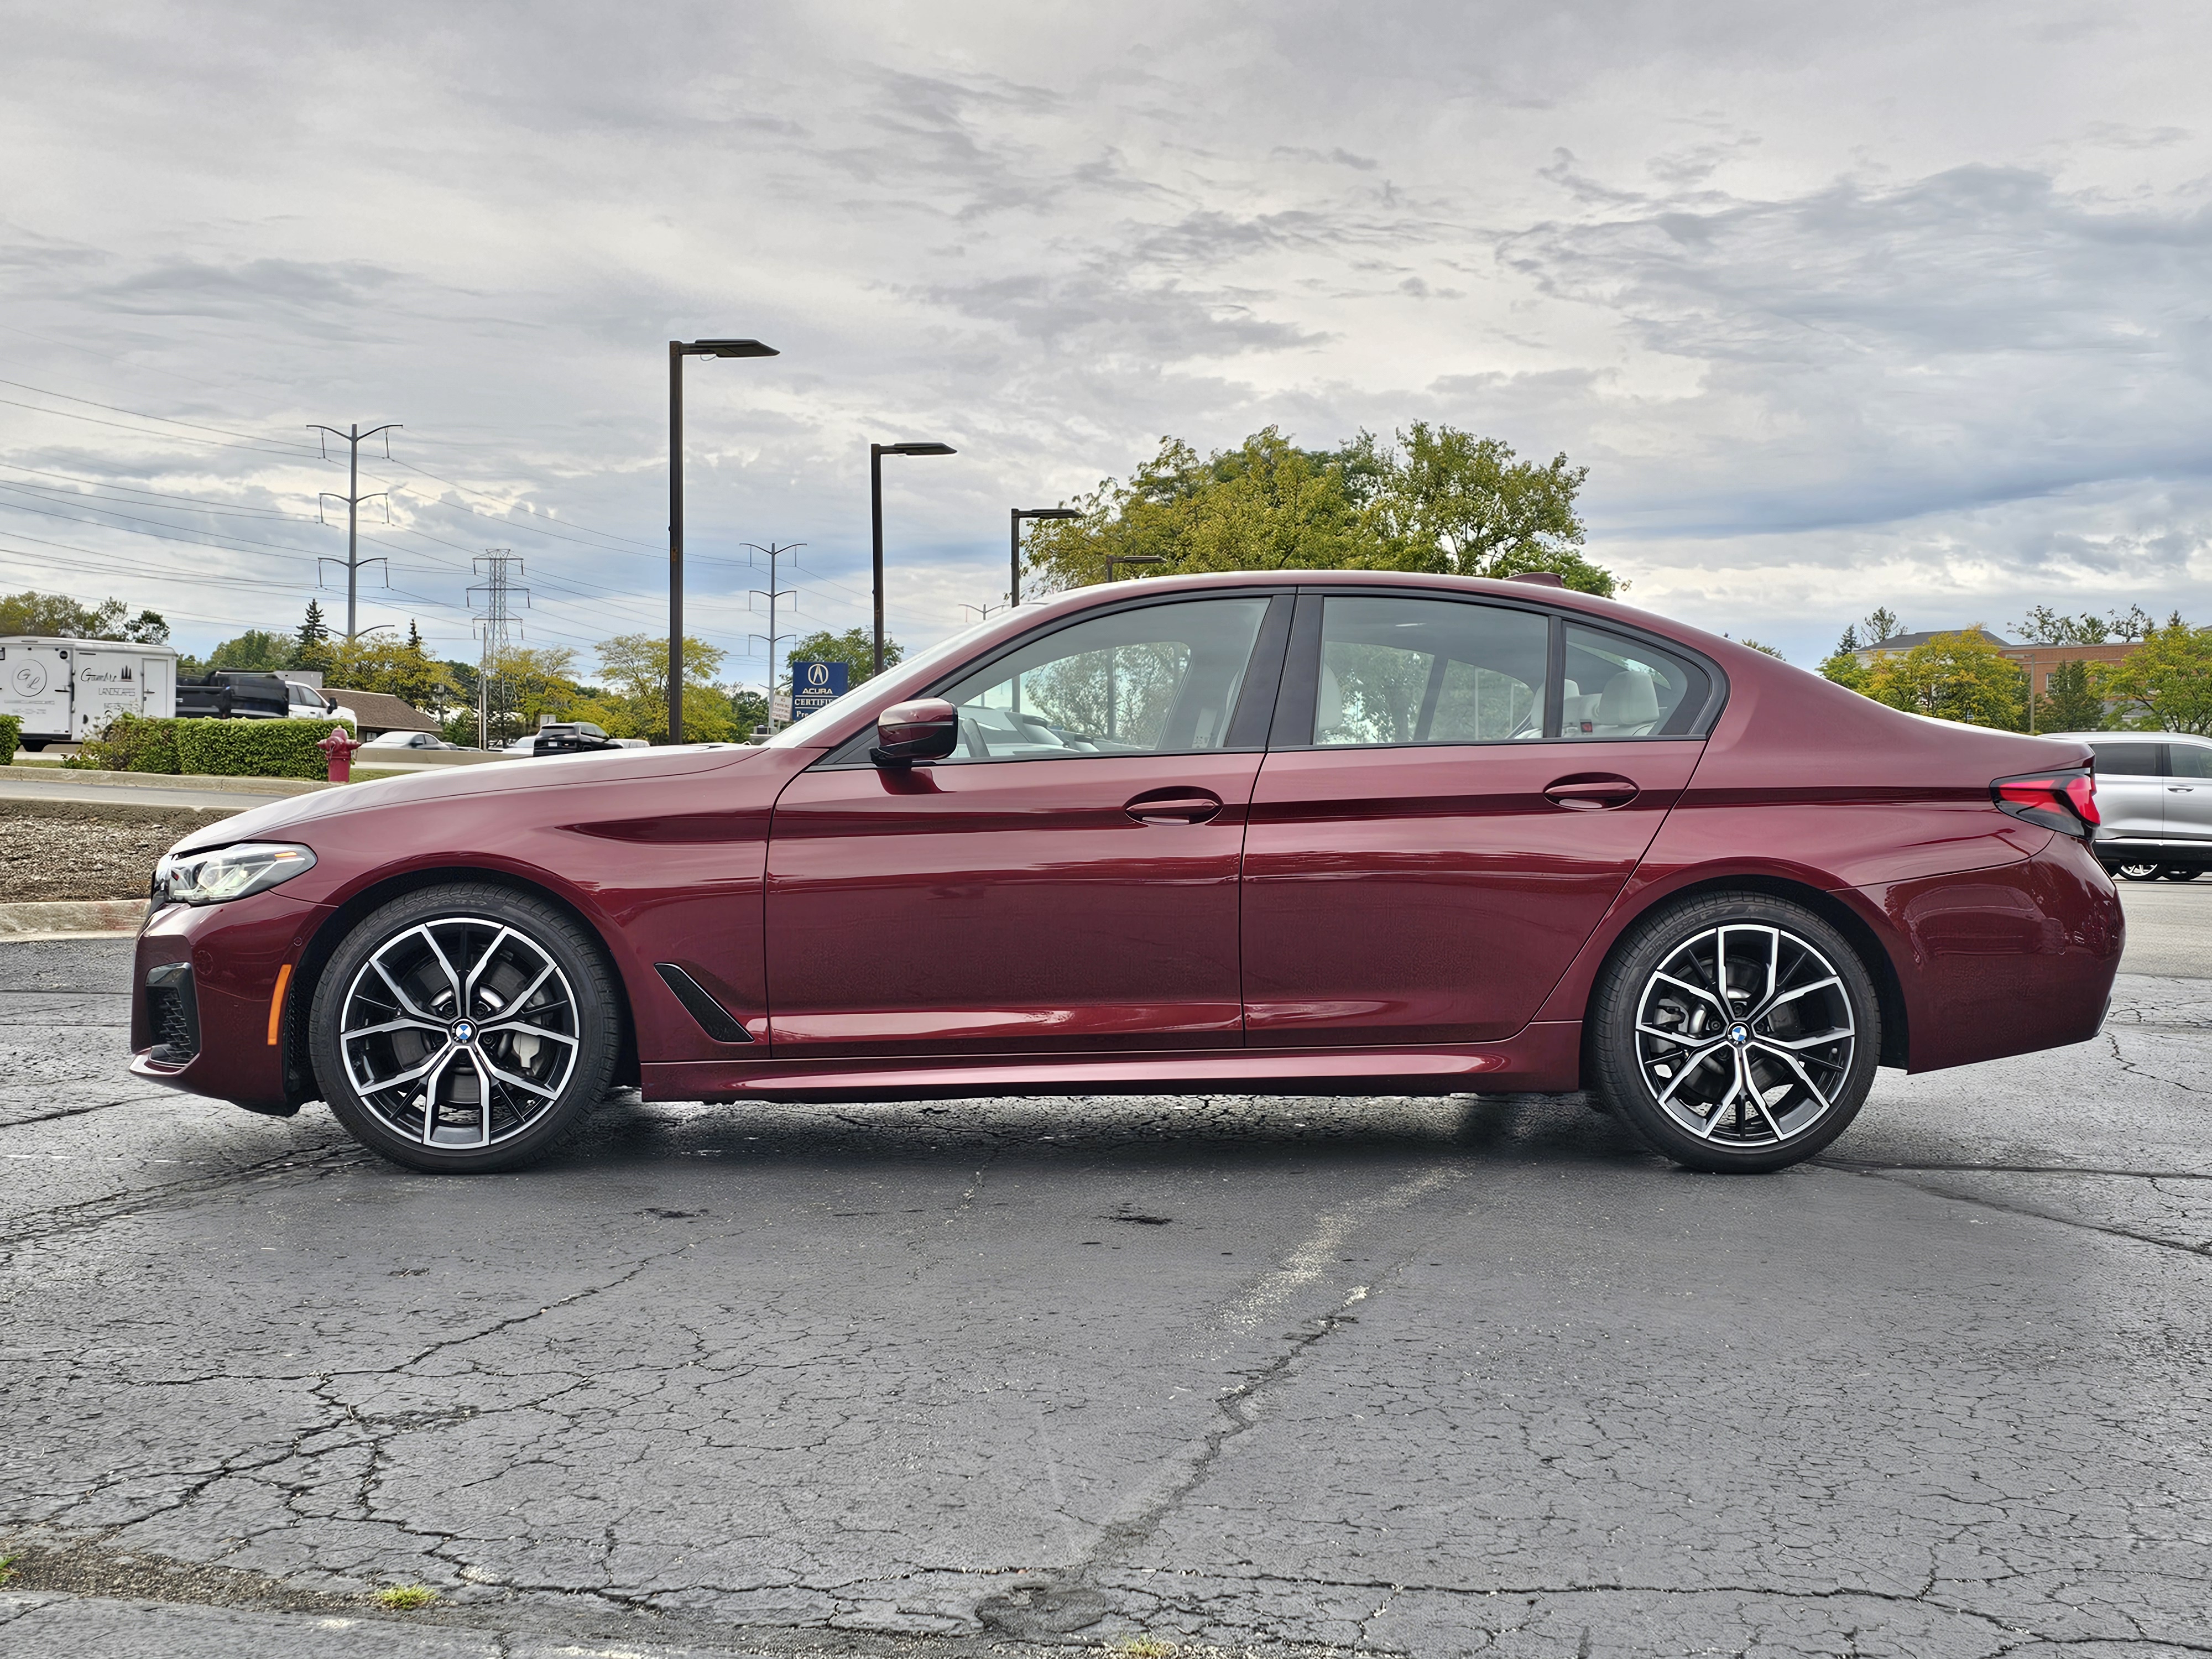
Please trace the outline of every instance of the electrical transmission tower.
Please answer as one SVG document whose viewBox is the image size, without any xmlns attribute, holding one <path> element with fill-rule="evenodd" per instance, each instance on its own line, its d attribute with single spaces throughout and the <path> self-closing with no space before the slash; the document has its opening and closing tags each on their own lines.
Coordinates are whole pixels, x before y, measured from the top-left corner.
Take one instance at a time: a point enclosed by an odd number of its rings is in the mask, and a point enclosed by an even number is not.
<svg viewBox="0 0 2212 1659">
<path fill-rule="evenodd" d="M 356 423 L 345 432 L 316 422 L 308 428 L 328 435 L 322 441 L 324 459 L 327 459 L 327 437 L 335 437 L 349 444 L 349 492 L 343 496 L 326 491 L 319 495 L 319 520 L 322 501 L 336 498 L 348 505 L 348 551 L 343 564 L 347 575 L 346 639 L 350 642 L 357 634 L 357 580 L 359 568 L 363 562 L 386 564 L 381 557 L 362 561 L 357 554 L 357 519 L 359 505 L 367 499 L 386 499 L 388 517 L 388 493 L 380 491 L 364 496 L 358 490 L 358 450 L 362 441 L 386 434 L 386 459 L 390 459 L 388 432 L 400 428 L 399 423 L 388 423 L 363 433 Z M 327 557 L 318 559 L 319 579 L 322 564 L 339 562 Z"/>
<path fill-rule="evenodd" d="M 750 639 L 762 639 L 769 662 L 768 685 L 768 731 L 772 734 L 776 728 L 775 712 L 776 659 L 778 641 L 784 636 L 775 628 L 779 603 L 788 599 L 795 611 L 798 595 L 796 589 L 779 589 L 778 559 L 787 555 L 793 556 L 805 544 L 791 544 L 780 546 L 744 544 L 750 551 L 766 556 L 770 564 L 770 586 L 767 591 L 751 590 L 751 596 L 767 599 L 769 628 L 767 635 L 751 635 Z"/>
<path fill-rule="evenodd" d="M 486 579 L 466 591 L 471 610 L 476 610 L 478 595 L 483 596 L 483 615 L 475 622 L 481 642 L 478 699 L 478 747 L 488 748 L 491 711 L 490 691 L 495 667 L 510 647 L 513 637 L 521 637 L 521 623 L 513 607 L 518 595 L 526 608 L 531 590 L 516 585 L 514 579 L 524 572 L 524 560 L 507 549 L 494 549 L 472 561 L 475 572 Z"/>
</svg>

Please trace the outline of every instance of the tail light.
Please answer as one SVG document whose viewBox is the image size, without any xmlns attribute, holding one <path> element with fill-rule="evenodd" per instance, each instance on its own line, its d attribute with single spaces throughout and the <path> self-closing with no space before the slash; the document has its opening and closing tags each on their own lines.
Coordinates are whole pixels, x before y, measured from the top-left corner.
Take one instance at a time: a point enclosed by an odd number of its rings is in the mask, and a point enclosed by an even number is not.
<svg viewBox="0 0 2212 1659">
<path fill-rule="evenodd" d="M 1999 779 L 1990 784 L 1993 800 L 1998 809 L 2023 820 L 2088 840 L 2101 820 L 2095 801 L 2094 774 L 2087 769 L 2072 769 Z"/>
</svg>

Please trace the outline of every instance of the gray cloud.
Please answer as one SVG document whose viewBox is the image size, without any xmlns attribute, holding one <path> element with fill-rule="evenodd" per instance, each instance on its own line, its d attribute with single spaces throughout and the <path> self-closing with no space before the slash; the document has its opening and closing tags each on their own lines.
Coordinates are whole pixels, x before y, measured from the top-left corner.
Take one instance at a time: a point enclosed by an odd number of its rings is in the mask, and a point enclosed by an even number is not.
<svg viewBox="0 0 2212 1659">
<path fill-rule="evenodd" d="M 463 574 L 488 541 L 528 555 L 544 639 L 580 646 L 654 615 L 665 486 L 665 340 L 753 332 L 785 349 L 769 362 L 695 365 L 688 394 L 697 617 L 734 653 L 748 648 L 744 540 L 803 538 L 808 616 L 843 627 L 864 615 L 865 445 L 880 436 L 940 435 L 963 452 L 892 479 L 895 629 L 927 639 L 997 592 L 1006 505 L 1065 496 L 1134 465 L 1165 431 L 1223 446 L 1272 421 L 1314 442 L 1441 418 L 1589 463 L 1594 547 L 1635 577 L 1638 599 L 1736 632 L 1818 634 L 1885 596 L 1920 615 L 2015 601 L 2212 605 L 2207 453 L 2207 152 L 2196 77 L 2212 23 L 2179 0 L 2115 11 L 2076 0 L 1803 9 L 1731 0 L 1407 6 L 1361 15 L 1304 0 L 1267 9 L 1139 0 L 1118 11 L 823 3 L 666 7 L 651 20 L 573 3 L 458 11 L 415 0 L 306 21 L 285 9 L 137 3 L 85 12 L 16 5 L 0 67 L 0 147 L 12 184 L 0 245 L 0 375 L 134 410 L 276 434 L 314 420 L 405 420 L 401 453 L 477 495 L 383 465 L 402 521 L 379 544 L 408 562 L 410 594 L 375 611 L 468 650 Z M 0 461 L 307 514 L 331 475 L 320 463 L 97 428 L 29 394 L 48 414 L 0 407 Z M 212 639 L 238 619 L 295 615 L 305 588 L 214 589 L 133 576 Z M 170 556 L 112 528 L 67 532 L 136 572 Z M 30 580 L 7 537 L 32 520 L 0 509 L 1 586 Z M 273 564 L 234 548 L 209 567 L 243 581 Z"/>
</svg>

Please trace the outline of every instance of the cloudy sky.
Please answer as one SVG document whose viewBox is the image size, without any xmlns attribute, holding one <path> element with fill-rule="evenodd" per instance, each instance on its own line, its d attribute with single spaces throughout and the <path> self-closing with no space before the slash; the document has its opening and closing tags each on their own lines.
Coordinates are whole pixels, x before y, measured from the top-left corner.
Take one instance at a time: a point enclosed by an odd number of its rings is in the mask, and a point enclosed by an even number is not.
<svg viewBox="0 0 2212 1659">
<path fill-rule="evenodd" d="M 14 3 L 0 23 L 0 583 L 155 605 L 196 650 L 250 625 L 292 626 L 343 532 L 316 522 L 318 493 L 345 486 L 305 426 L 404 423 L 370 465 L 369 551 L 390 561 L 364 593 L 363 623 L 416 620 L 442 653 L 470 656 L 471 557 L 499 546 L 527 560 L 529 642 L 574 647 L 665 624 L 665 341 L 757 335 L 780 358 L 695 364 L 688 385 L 693 623 L 757 681 L 764 628 L 744 544 L 798 542 L 801 624 L 848 627 L 866 617 L 866 444 L 936 438 L 959 455 L 887 463 L 892 633 L 924 644 L 1004 595 L 1006 508 L 1060 501 L 1137 464 L 1165 433 L 1221 447 L 1270 422 L 1312 444 L 1429 418 L 1587 464 L 1591 554 L 1630 578 L 1636 603 L 1818 659 L 1848 619 L 1886 602 L 1914 627 L 2013 623 L 2030 604 L 2212 613 L 2212 9 L 2196 3 L 1752 3 L 979 4 L 199 6 Z"/>
</svg>

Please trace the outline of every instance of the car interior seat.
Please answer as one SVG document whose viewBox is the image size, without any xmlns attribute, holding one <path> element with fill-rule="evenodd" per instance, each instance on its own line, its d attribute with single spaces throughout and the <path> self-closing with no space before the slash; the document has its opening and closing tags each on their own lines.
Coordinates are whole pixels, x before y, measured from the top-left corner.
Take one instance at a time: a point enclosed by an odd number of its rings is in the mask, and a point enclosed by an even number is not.
<svg viewBox="0 0 2212 1659">
<path fill-rule="evenodd" d="M 1611 678 L 1599 700 L 1595 720 L 1595 736 L 1638 736 L 1646 734 L 1660 716 L 1656 684 L 1650 675 L 1626 670 Z"/>
</svg>

